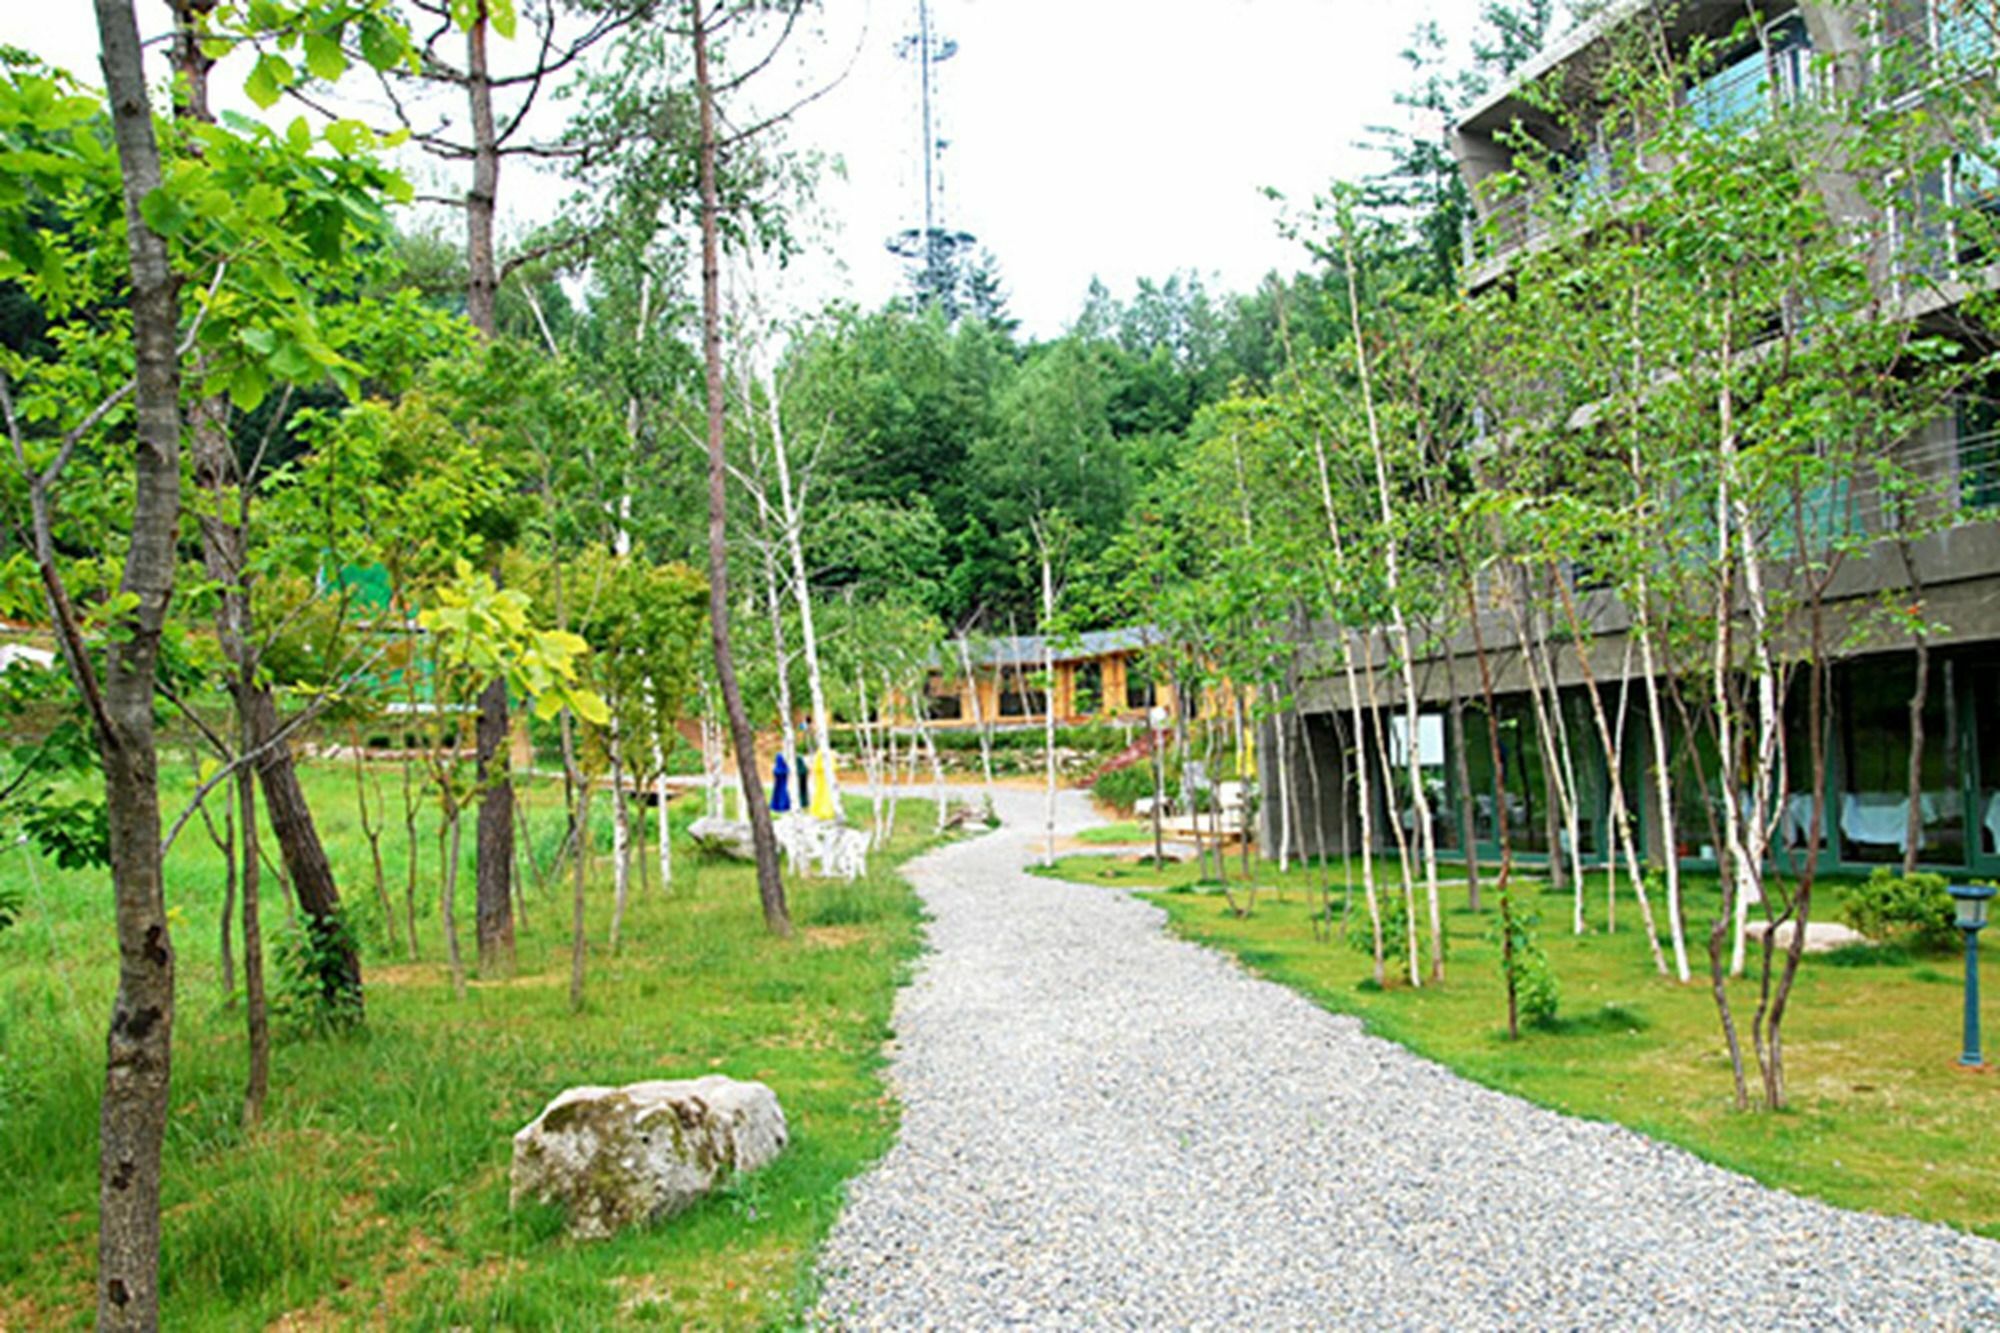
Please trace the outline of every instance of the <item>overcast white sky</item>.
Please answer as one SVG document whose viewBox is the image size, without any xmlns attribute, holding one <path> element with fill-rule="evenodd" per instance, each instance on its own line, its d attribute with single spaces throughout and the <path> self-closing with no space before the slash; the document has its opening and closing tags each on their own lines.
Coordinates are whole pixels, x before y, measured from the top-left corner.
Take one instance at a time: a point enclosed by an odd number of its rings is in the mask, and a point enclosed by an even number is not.
<svg viewBox="0 0 2000 1333">
<path fill-rule="evenodd" d="M 1372 156 L 1356 146 L 1368 126 L 1398 118 L 1392 95 L 1407 80 L 1400 54 L 1415 23 L 1433 16 L 1461 42 L 1472 24 L 1478 0 L 1210 0 L 933 0 L 934 28 L 959 43 L 956 56 L 938 67 L 938 97 L 946 139 L 946 222 L 976 235 L 997 257 L 1014 312 L 1032 335 L 1053 335 L 1075 316 L 1093 275 L 1124 295 L 1138 279 L 1193 269 L 1219 290 L 1245 290 L 1269 270 L 1297 268 L 1301 254 L 1277 235 L 1266 185 L 1302 202 L 1332 180 L 1372 170 Z M 793 140 L 840 155 L 847 178 L 824 181 L 819 203 L 833 225 L 822 255 L 793 274 L 787 304 L 806 306 L 840 294 L 872 307 L 901 288 L 900 269 L 883 248 L 884 237 L 917 221 L 916 72 L 893 52 L 898 37 L 915 29 L 916 0 L 832 0 L 825 10 L 829 68 L 860 50 L 848 79 L 805 112 Z M 70 0 L 0 0 L 0 43 L 21 46 L 96 82 L 95 31 L 88 6 Z M 139 0 L 142 23 L 150 30 L 166 26 L 165 0 Z M 520 190 L 513 197 L 549 200 L 557 191 Z"/>
</svg>

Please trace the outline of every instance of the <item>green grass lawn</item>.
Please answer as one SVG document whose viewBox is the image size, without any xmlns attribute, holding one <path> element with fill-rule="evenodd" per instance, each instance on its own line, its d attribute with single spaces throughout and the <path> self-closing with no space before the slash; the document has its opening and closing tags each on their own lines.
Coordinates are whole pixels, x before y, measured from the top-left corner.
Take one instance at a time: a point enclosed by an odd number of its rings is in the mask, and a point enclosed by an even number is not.
<svg viewBox="0 0 2000 1333">
<path fill-rule="evenodd" d="M 1687 898 L 1696 981 L 1685 987 L 1655 974 L 1630 896 L 1620 899 L 1617 934 L 1604 934 L 1603 880 L 1593 881 L 1587 935 L 1570 934 L 1570 899 L 1533 891 L 1527 900 L 1540 915 L 1537 931 L 1562 990 L 1557 1025 L 1507 1040 L 1494 911 L 1471 914 L 1462 883 L 1449 888 L 1447 984 L 1374 990 L 1369 956 L 1339 939 L 1316 941 L 1312 919 L 1321 872 L 1297 868 L 1282 880 L 1268 868 L 1251 916 L 1233 917 L 1219 892 L 1194 889 L 1191 863 L 1160 870 L 1096 855 L 1059 862 L 1053 874 L 1082 881 L 1169 889 L 1147 895 L 1165 909 L 1177 934 L 1228 951 L 1255 972 L 1298 989 L 1329 1009 L 1358 1016 L 1372 1030 L 1481 1082 L 1563 1111 L 1623 1123 L 1774 1185 L 1854 1208 L 1925 1218 L 2000 1237 L 2000 1159 L 1992 1133 L 2000 1107 L 2000 1077 L 1958 1069 L 1962 963 L 1956 954 L 1908 956 L 1899 950 L 1860 949 L 1806 958 L 1785 1030 L 1792 1109 L 1780 1114 L 1734 1112 L 1726 1051 L 1706 982 L 1706 930 L 1719 900 L 1713 880 L 1697 880 Z M 1755 950 L 1749 976 L 1731 987 L 1745 1044 L 1755 993 Z M 1825 884 L 1814 917 L 1831 919 L 1840 886 Z M 1345 899 L 1336 868 L 1333 901 L 1336 918 Z M 1359 931 L 1367 931 L 1357 883 L 1355 909 Z"/>
<path fill-rule="evenodd" d="M 303 776 L 345 892 L 361 917 L 368 980 L 366 1029 L 352 1037 L 278 1039 L 267 1122 L 254 1136 L 241 1131 L 242 1011 L 220 993 L 216 936 L 222 865 L 197 823 L 171 856 L 168 889 L 179 961 L 173 1104 L 165 1161 L 164 1324 L 179 1330 L 259 1327 L 590 1328 L 636 1324 L 751 1327 L 786 1322 L 808 1297 L 812 1254 L 842 1204 L 844 1183 L 892 1142 L 897 1113 L 879 1074 L 894 992 L 919 944 L 919 905 L 892 866 L 929 840 L 929 805 L 905 802 L 895 843 L 859 884 L 791 883 L 797 938 L 781 942 L 765 934 L 749 869 L 700 862 L 678 845 L 673 894 L 635 892 L 620 957 L 608 955 L 609 857 L 599 856 L 591 892 L 588 1005 L 580 1016 L 568 1009 L 568 881 L 529 889 L 516 975 L 452 999 L 436 917 L 434 842 L 423 840 L 421 960 L 413 965 L 384 941 L 348 772 L 313 766 Z M 93 1308 L 97 1104 L 113 972 L 109 890 L 102 873 L 60 872 L 11 848 L 5 870 L 30 888 L 23 921 L 0 935 L 0 1257 L 0 1329 L 83 1326 Z M 508 1212 L 509 1137 L 564 1086 L 715 1073 L 764 1080 L 779 1093 L 793 1137 L 781 1159 L 681 1217 L 604 1243 L 571 1244 L 548 1209 Z M 558 792 L 543 784 L 527 792 L 543 865 L 559 833 Z M 266 935 L 285 928 L 280 892 L 267 874 Z M 391 890 L 401 898 L 402 834 L 387 838 Z M 470 855 L 458 917 L 472 955 Z"/>
<path fill-rule="evenodd" d="M 1150 822 L 1140 821 L 1122 821 L 1094 826 L 1076 833 L 1077 841 L 1087 844 L 1104 846 L 1150 842 L 1152 835 L 1152 826 Z"/>
</svg>

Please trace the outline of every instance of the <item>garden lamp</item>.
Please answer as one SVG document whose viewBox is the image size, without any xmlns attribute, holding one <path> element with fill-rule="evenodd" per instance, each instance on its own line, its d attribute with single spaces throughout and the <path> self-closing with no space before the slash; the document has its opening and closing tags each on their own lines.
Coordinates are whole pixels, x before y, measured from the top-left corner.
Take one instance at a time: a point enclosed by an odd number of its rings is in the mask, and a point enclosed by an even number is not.
<svg viewBox="0 0 2000 1333">
<path fill-rule="evenodd" d="M 1955 914 L 1954 923 L 1963 933 L 1965 942 L 1966 978 L 1964 992 L 1964 1049 L 1959 1061 L 1962 1066 L 1977 1067 L 1983 1064 L 1980 1039 L 1977 957 L 1977 935 L 1987 922 L 1988 902 L 1995 896 L 1996 888 L 1986 885 L 1953 884 L 1947 890 L 1954 903 Z"/>
</svg>

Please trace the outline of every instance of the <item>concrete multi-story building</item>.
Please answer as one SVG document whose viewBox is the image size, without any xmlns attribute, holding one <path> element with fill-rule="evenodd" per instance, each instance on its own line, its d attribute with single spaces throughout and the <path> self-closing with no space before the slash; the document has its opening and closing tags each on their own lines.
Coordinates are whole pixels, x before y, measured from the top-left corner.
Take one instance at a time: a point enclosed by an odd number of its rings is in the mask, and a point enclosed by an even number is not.
<svg viewBox="0 0 2000 1333">
<path fill-rule="evenodd" d="M 1914 655 L 1906 635 L 1859 633 L 1872 608 L 1900 589 L 1923 587 L 1931 660 L 1923 729 L 1920 862 L 1947 873 L 2000 876 L 2000 520 L 2000 384 L 1969 383 L 1927 424 L 1895 447 L 1958 512 L 1907 550 L 1882 541 L 1847 558 L 1827 596 L 1841 628 L 1826 735 L 1829 764 L 1824 845 L 1807 849 L 1804 817 L 1783 819 L 1772 857 L 1779 869 L 1815 854 L 1822 870 L 1902 862 L 1907 839 Z M 1565 223 L 1528 191 L 1492 188 L 1510 173 L 1523 134 L 1584 179 L 1617 157 L 1589 118 L 1549 115 L 1546 98 L 1523 90 L 1555 88 L 1586 103 L 1597 71 L 1636 24 L 1674 53 L 1707 42 L 1712 56 L 1681 93 L 1694 117 L 1756 134 L 1760 106 L 1813 94 L 1817 80 L 1870 78 L 1892 42 L 1921 70 L 1928 51 L 1939 69 L 1990 63 L 1998 6 L 1960 0 L 1815 0 L 1748 7 L 1743 0 L 1619 0 L 1542 53 L 1511 83 L 1464 112 L 1454 129 L 1453 148 L 1479 217 L 1469 240 L 1465 281 L 1476 295 L 1505 285 L 1512 270 Z M 1493 772 L 1472 636 L 1462 632 L 1425 655 L 1416 672 L 1422 711 L 1416 742 L 1434 807 L 1434 838 L 1447 855 L 1463 855 L 1465 826 L 1485 858 L 1497 854 L 1496 817 L 1504 801 L 1515 853 L 1531 862 L 1567 839 L 1549 811 L 1541 730 L 1533 723 L 1523 656 L 1507 616 L 1491 606 L 1481 612 L 1497 691 L 1503 772 Z M 1959 339 L 1984 337 L 1961 316 L 1969 296 L 1996 285 L 1986 257 L 1948 235 L 1952 211 L 2000 201 L 1996 174 L 1968 155 L 1904 189 L 1844 193 L 1829 211 L 1871 235 L 1892 239 L 1917 227 L 1938 236 L 1946 272 L 1909 273 L 1913 247 L 1879 244 L 1874 280 L 1894 286 L 1893 319 L 1948 322 Z M 1294 851 L 1357 846 L 1361 826 L 1351 770 L 1359 754 L 1346 719 L 1353 705 L 1344 674 L 1324 654 L 1299 693 L 1302 733 L 1288 743 Z M 1611 823 L 1607 766 L 1582 697 L 1587 672 L 1611 697 L 1633 680 L 1627 608 L 1579 580 L 1575 590 L 1593 634 L 1551 655 L 1584 808 L 1579 840 L 1586 863 L 1603 859 Z M 1696 868 L 1715 862 L 1714 824 L 1682 765 L 1700 764 L 1701 739 L 1676 730 L 1675 827 L 1664 827 L 1634 701 L 1622 783 L 1648 861 L 1673 856 Z M 1405 789 L 1375 780 L 1373 828 L 1381 849 L 1412 822 Z M 1280 748 L 1267 725 L 1260 827 L 1266 853 L 1274 852 L 1281 815 L 1274 797 Z M 1395 670 L 1380 670 L 1381 732 L 1397 752 L 1408 742 Z M 1921 78 L 1886 96 L 1886 113 L 1917 107 L 1927 94 Z M 1794 763 L 1787 803 L 1811 802 L 1802 763 Z M 1864 526 L 1880 507 L 1858 494 L 1850 510 Z M 1866 197 L 1904 201 L 1868 218 Z M 1389 649 L 1379 637 L 1362 645 L 1386 667 Z M 1463 707 L 1463 726 L 1450 725 L 1454 699 Z M 1803 720 L 1787 714 L 1795 742 Z"/>
</svg>

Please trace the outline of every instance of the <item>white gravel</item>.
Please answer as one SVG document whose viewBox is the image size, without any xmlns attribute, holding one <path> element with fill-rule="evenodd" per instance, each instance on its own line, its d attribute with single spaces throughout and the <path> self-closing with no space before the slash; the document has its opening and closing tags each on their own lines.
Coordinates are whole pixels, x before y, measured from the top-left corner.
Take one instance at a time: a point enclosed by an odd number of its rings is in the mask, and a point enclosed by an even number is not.
<svg viewBox="0 0 2000 1333">
<path fill-rule="evenodd" d="M 1001 831 L 930 854 L 909 869 L 931 912 L 930 950 L 897 1007 L 892 1080 L 905 1108 L 899 1144 L 859 1182 L 822 1258 L 818 1323 L 843 1328 L 1841 1328 L 2000 1327 L 2000 1245 L 1917 1222 L 1852 1213 L 1775 1191 L 1622 1128 L 1560 1116 L 1468 1082 L 1202 949 L 1167 937 L 1160 911 L 1121 892 L 1069 886 L 1020 873 L 1039 847 L 1040 797 L 1004 792 Z M 1082 798 L 1065 795 L 1065 825 L 1091 822 Z"/>
</svg>

